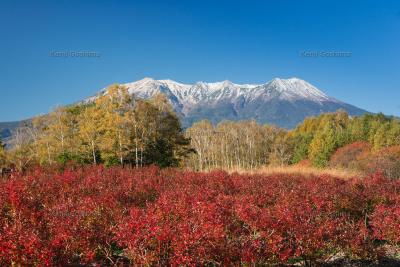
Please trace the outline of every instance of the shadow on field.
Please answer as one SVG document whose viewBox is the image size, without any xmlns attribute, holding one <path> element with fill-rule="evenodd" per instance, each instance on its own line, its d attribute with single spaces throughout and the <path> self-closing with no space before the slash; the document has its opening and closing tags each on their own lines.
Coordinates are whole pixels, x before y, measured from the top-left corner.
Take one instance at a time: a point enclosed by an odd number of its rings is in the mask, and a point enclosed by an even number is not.
<svg viewBox="0 0 400 267">
<path fill-rule="evenodd" d="M 351 267 L 376 267 L 380 266 L 387 267 L 399 267 L 400 265 L 400 259 L 388 258 L 384 258 L 377 261 L 373 261 L 375 262 L 362 260 L 357 260 L 339 259 L 332 262 L 319 265 L 315 266 L 332 267 L 346 266 Z"/>
</svg>

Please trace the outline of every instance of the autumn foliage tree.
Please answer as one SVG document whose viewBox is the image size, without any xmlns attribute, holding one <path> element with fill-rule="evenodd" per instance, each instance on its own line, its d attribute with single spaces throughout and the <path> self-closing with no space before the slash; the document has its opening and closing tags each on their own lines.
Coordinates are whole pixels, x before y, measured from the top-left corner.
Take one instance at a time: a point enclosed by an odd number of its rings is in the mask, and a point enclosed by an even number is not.
<svg viewBox="0 0 400 267">
<path fill-rule="evenodd" d="M 149 100 L 143 100 L 135 99 L 129 95 L 127 88 L 119 85 L 112 85 L 101 95 L 92 101 L 71 106 L 57 108 L 50 114 L 33 119 L 32 126 L 19 129 L 14 138 L 16 146 L 10 152 L 15 160 L 21 162 L 22 168 L 27 165 L 22 155 L 29 159 L 30 165 L 39 164 L 44 165 L 65 164 L 71 161 L 81 164 L 97 164 L 102 163 L 108 166 L 130 164 L 138 167 L 151 164 L 157 164 L 164 167 L 180 165 L 187 154 L 191 153 L 189 146 L 189 140 L 185 137 L 178 118 L 173 111 L 166 97 L 158 94 Z"/>
<path fill-rule="evenodd" d="M 395 118 L 387 117 L 382 114 L 367 114 L 357 117 L 352 117 L 342 110 L 336 112 L 321 114 L 320 116 L 307 118 L 293 130 L 287 130 L 269 125 L 260 125 L 253 121 L 241 121 L 237 122 L 223 121 L 215 126 L 207 121 L 195 122 L 186 132 L 187 136 L 191 138 L 191 144 L 198 153 L 192 155 L 186 165 L 196 170 L 219 169 L 251 169 L 266 165 L 279 165 L 296 164 L 307 159 L 313 166 L 324 167 L 338 165 L 330 161 L 335 151 L 340 149 L 335 158 L 344 158 L 346 153 L 355 154 L 359 145 L 345 146 L 358 142 L 371 143 L 371 150 L 376 151 L 383 148 L 400 144 L 400 121 Z"/>
<path fill-rule="evenodd" d="M 396 118 L 384 116 L 383 114 L 367 114 L 353 118 L 342 110 L 313 117 L 307 118 L 294 129 L 288 130 L 270 125 L 261 125 L 254 121 L 223 121 L 214 126 L 208 121 L 196 122 L 184 132 L 166 96 L 158 94 L 147 100 L 137 99 L 130 95 L 125 86 L 113 85 L 92 101 L 71 106 L 58 108 L 48 115 L 34 118 L 32 127 L 23 127 L 14 133 L 14 149 L 9 153 L 11 161 L 17 162 L 18 168 L 22 169 L 38 163 L 44 165 L 62 164 L 71 161 L 81 164 L 104 164 L 108 166 L 129 164 L 140 167 L 154 163 L 163 166 L 184 166 L 195 170 L 226 169 L 253 169 L 268 165 L 279 165 L 296 164 L 305 160 L 320 168 L 336 165 L 331 160 L 337 150 L 355 142 L 367 142 L 371 144 L 371 150 L 375 152 L 388 147 L 400 145 L 400 121 Z M 344 158 L 346 153 L 355 153 L 351 147 L 338 151 L 342 154 L 334 157 Z"/>
<path fill-rule="evenodd" d="M 288 133 L 290 136 L 294 145 L 292 162 L 296 163 L 304 159 L 310 159 L 315 166 L 324 167 L 328 166 L 330 158 L 337 149 L 349 144 L 356 142 L 369 142 L 374 150 L 378 150 L 385 147 L 395 145 L 400 145 L 400 121 L 395 118 L 387 117 L 380 113 L 375 115 L 367 114 L 357 117 L 350 117 L 343 111 L 323 114 L 317 117 L 308 118 L 301 124 L 293 130 Z"/>
<path fill-rule="evenodd" d="M 4 148 L 6 146 L 2 143 L 1 136 L 0 139 L 0 168 L 4 166 L 6 158 L 5 160 L 5 158 L 6 156 Z"/>
</svg>

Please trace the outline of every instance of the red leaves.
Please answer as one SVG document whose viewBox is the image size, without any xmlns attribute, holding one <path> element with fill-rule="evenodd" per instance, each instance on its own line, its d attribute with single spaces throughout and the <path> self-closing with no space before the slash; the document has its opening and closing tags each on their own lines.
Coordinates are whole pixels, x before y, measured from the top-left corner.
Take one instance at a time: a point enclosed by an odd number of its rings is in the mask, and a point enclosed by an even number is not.
<svg viewBox="0 0 400 267">
<path fill-rule="evenodd" d="M 350 257 L 372 258 L 382 249 L 375 244 L 377 239 L 397 247 L 400 242 L 400 200 L 398 196 L 400 183 L 377 176 L 360 180 L 343 180 L 331 177 L 301 177 L 293 175 L 261 176 L 239 175 L 229 175 L 223 172 L 197 173 L 151 168 L 133 170 L 117 168 L 90 167 L 61 173 L 37 170 L 29 176 L 19 176 L 0 182 L 0 265 L 20 264 L 27 265 L 58 265 L 91 263 L 99 265 L 111 265 L 123 262 L 138 265 L 180 265 L 195 266 L 220 264 L 225 265 L 285 263 L 299 261 L 324 261 L 339 252 Z"/>
<path fill-rule="evenodd" d="M 371 217 L 371 224 L 373 227 L 374 237 L 380 240 L 384 240 L 390 243 L 395 245 L 400 243 L 400 197 L 398 196 L 385 204 L 381 204 L 377 205 Z"/>
<path fill-rule="evenodd" d="M 330 161 L 330 165 L 334 167 L 345 168 L 357 168 L 359 163 L 360 159 L 370 154 L 371 149 L 371 145 L 367 142 L 361 141 L 356 142 L 352 143 L 339 148 L 336 151 L 331 157 Z"/>
</svg>

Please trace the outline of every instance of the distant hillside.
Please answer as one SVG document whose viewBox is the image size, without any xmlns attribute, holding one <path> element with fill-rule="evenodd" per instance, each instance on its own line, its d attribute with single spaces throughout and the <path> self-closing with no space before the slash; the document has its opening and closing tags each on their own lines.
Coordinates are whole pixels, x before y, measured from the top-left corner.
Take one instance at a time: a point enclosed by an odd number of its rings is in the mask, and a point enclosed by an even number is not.
<svg viewBox="0 0 400 267">
<path fill-rule="evenodd" d="M 25 121 L 14 121 L 12 122 L 0 122 L 0 136 L 6 143 L 11 136 L 13 131 Z"/>
</svg>

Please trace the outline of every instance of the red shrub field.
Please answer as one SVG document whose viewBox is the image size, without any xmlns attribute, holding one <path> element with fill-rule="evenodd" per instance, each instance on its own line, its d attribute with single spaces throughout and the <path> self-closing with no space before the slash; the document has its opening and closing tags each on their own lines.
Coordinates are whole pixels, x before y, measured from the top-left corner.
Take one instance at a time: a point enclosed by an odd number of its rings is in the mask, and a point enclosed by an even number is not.
<svg viewBox="0 0 400 267">
<path fill-rule="evenodd" d="M 387 179 L 377 175 L 363 178 L 346 180 L 329 176 L 304 176 L 283 174 L 266 176 L 230 174 L 224 172 L 198 173 L 152 167 L 140 169 L 91 167 L 85 167 L 61 172 L 37 170 L 25 175 L 15 175 L 0 181 L 0 265 L 34 265 L 38 266 L 93 265 L 103 266 L 128 265 L 162 266 L 247 265 L 293 264 L 298 263 L 305 265 L 325 263 L 337 255 L 350 259 L 376 260 L 385 256 L 388 248 L 400 248 L 400 181 Z"/>
</svg>

